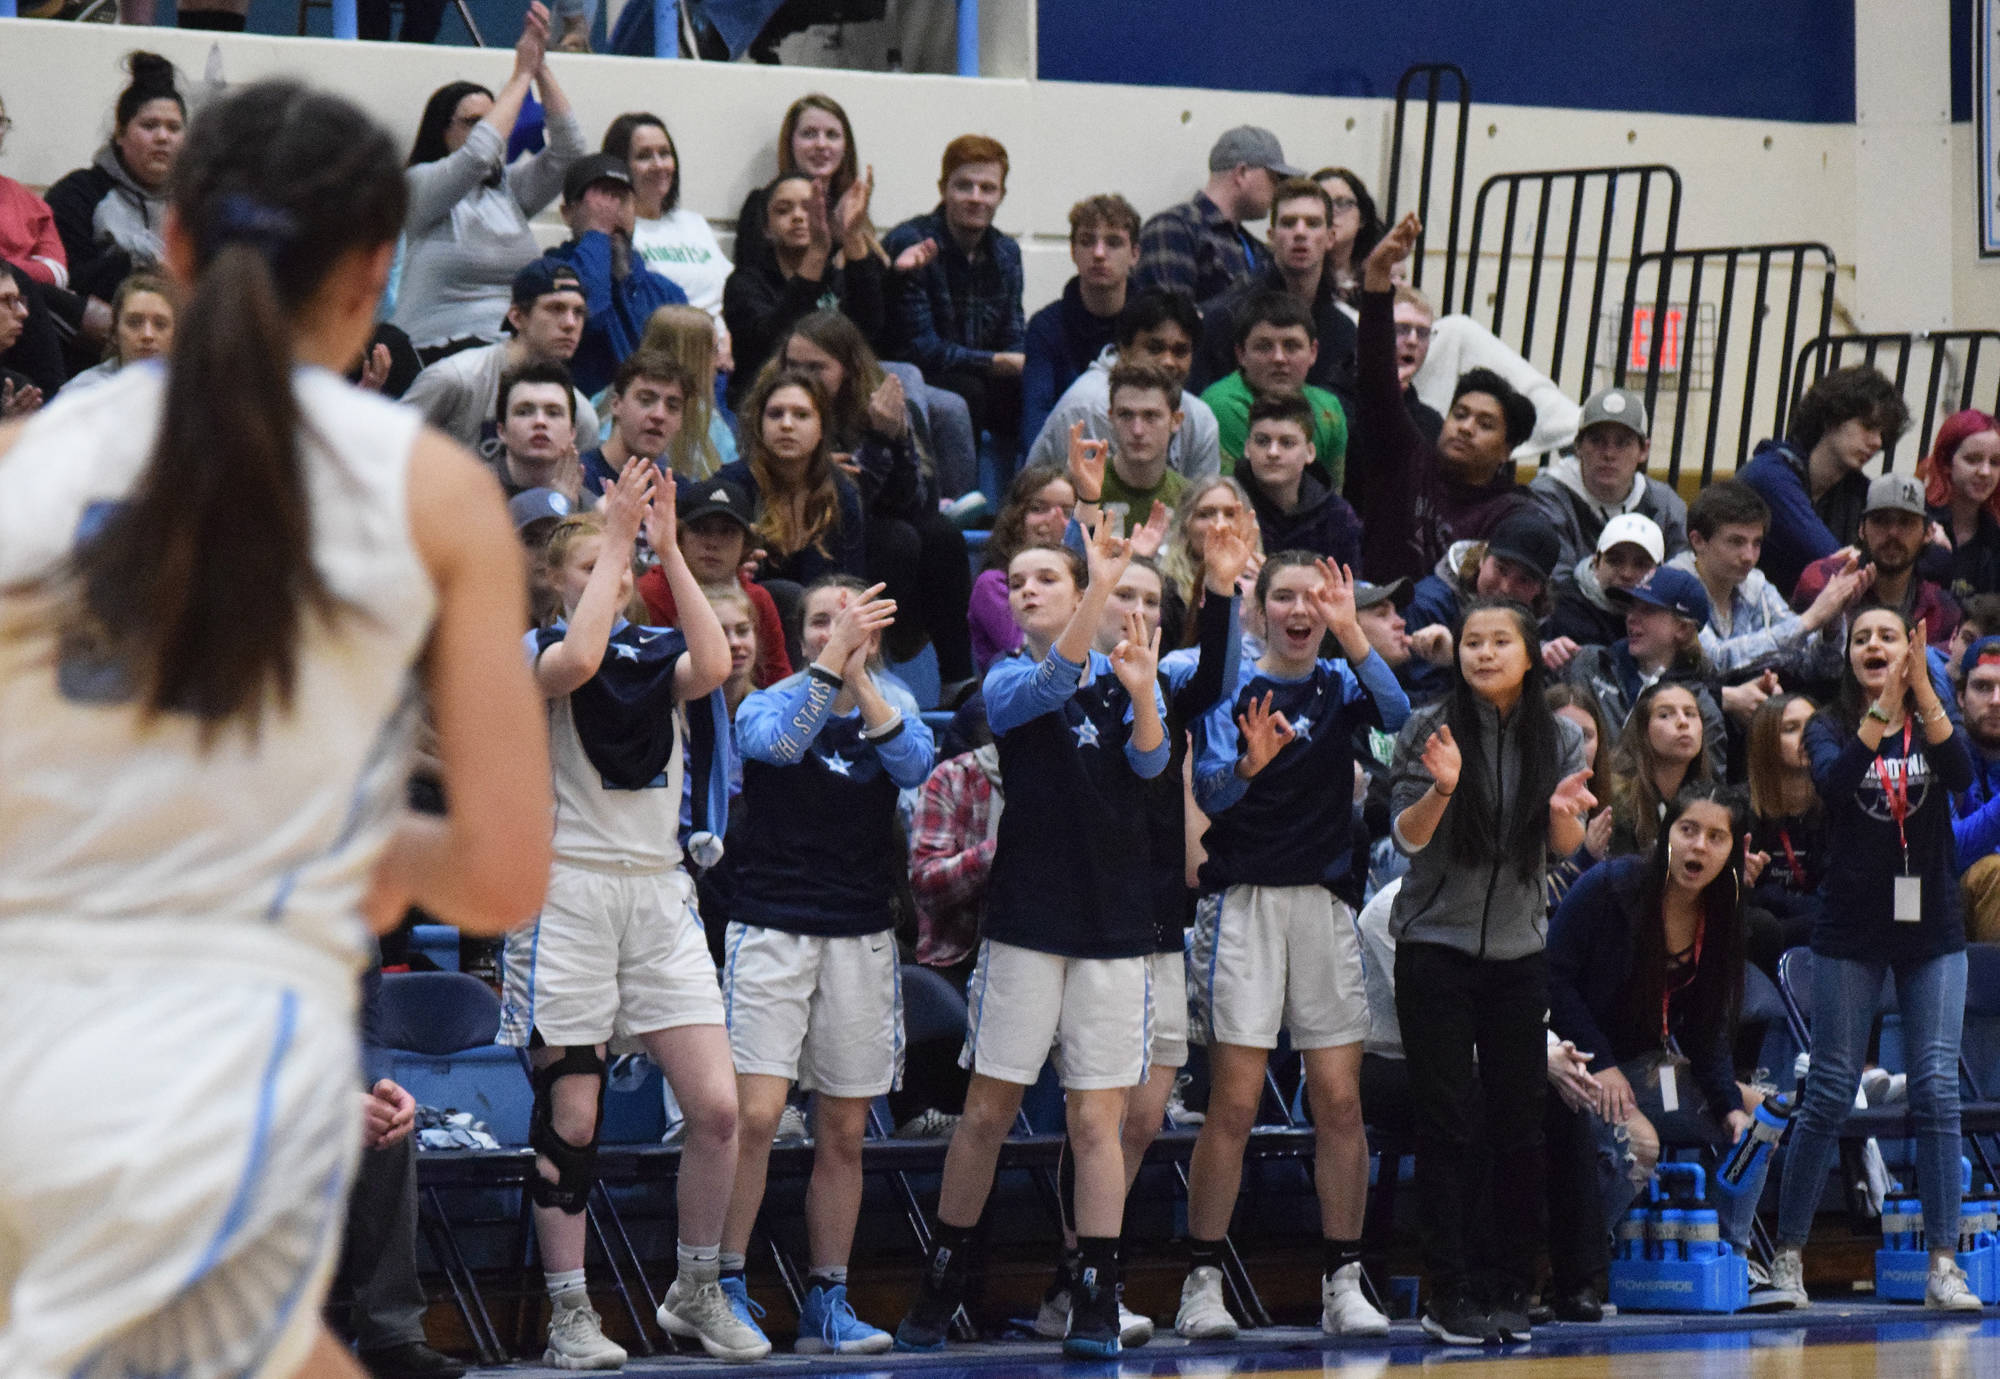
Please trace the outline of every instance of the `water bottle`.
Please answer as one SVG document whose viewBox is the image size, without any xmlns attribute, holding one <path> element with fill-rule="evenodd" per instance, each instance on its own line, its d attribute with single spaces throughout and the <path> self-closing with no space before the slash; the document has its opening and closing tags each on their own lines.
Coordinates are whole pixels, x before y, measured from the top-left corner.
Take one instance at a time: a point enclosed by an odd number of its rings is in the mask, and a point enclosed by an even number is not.
<svg viewBox="0 0 2000 1379">
<path fill-rule="evenodd" d="M 1650 1214 L 1644 1206 L 1638 1206 L 1628 1211 L 1618 1226 L 1616 1258 L 1627 1261 L 1639 1261 L 1648 1258 L 1649 1222 Z"/>
<path fill-rule="evenodd" d="M 1743 1183 L 1777 1146 L 1786 1132 L 1795 1108 L 1794 1098 L 1779 1094 L 1766 1097 L 1752 1113 L 1752 1124 L 1738 1139 L 1716 1171 L 1714 1180 L 1717 1191 L 1732 1196 L 1742 1190 Z"/>
<path fill-rule="evenodd" d="M 1685 1254 L 1689 1260 L 1704 1261 L 1721 1257 L 1726 1250 L 1720 1239 L 1719 1218 L 1715 1210 L 1704 1203 L 1691 1209 L 1686 1213 L 1685 1232 Z"/>
<path fill-rule="evenodd" d="M 1687 1258 L 1688 1217 L 1690 1213 L 1677 1206 L 1669 1205 L 1660 1212 L 1660 1234 L 1661 1252 L 1659 1258 L 1665 1261 L 1677 1261 Z"/>
<path fill-rule="evenodd" d="M 1910 1216 L 1911 1203 L 1899 1190 L 1885 1197 L 1880 1216 L 1883 1239 L 1883 1248 L 1892 1251 L 1906 1251 L 1912 1248 L 1909 1233 L 1914 1225 Z"/>
</svg>

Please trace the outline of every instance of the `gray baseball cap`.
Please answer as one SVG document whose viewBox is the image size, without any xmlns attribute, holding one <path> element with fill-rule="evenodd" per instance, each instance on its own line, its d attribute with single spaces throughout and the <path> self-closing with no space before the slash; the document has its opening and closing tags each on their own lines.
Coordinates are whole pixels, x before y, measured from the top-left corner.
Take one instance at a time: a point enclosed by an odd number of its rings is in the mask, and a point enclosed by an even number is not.
<svg viewBox="0 0 2000 1379">
<path fill-rule="evenodd" d="M 1649 420 L 1643 396 L 1631 390 L 1619 388 L 1607 388 L 1592 395 L 1583 406 L 1577 429 L 1579 434 L 1596 424 L 1609 422 L 1624 426 L 1645 441 L 1649 435 Z"/>
<path fill-rule="evenodd" d="M 1279 139 L 1269 130 L 1254 126 L 1238 126 L 1223 133 L 1212 147 L 1209 157 L 1210 172 L 1224 171 L 1240 165 L 1265 168 L 1278 176 L 1290 178 L 1307 176 L 1305 171 L 1286 162 Z"/>
<path fill-rule="evenodd" d="M 1908 475 L 1883 475 L 1871 481 L 1868 488 L 1864 515 L 1883 511 L 1905 512 L 1924 519 L 1928 516 L 1924 498 L 1924 486 L 1915 478 Z"/>
<path fill-rule="evenodd" d="M 1411 585 L 1407 578 L 1398 578 L 1388 583 L 1379 585 L 1360 580 L 1355 583 L 1354 600 L 1357 611 L 1371 607 L 1385 601 L 1393 601 L 1399 610 L 1407 604 L 1411 596 Z"/>
</svg>

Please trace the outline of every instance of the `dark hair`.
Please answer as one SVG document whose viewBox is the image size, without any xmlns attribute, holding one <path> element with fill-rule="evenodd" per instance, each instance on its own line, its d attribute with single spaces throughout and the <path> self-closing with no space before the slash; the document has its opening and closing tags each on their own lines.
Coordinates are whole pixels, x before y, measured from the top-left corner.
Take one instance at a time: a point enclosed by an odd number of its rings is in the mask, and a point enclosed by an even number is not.
<svg viewBox="0 0 2000 1379">
<path fill-rule="evenodd" d="M 1179 411 L 1181 391 L 1169 371 L 1157 365 L 1121 362 L 1110 370 L 1107 387 L 1107 407 L 1121 389 L 1148 390 L 1158 391 L 1164 399 L 1170 412 Z"/>
<path fill-rule="evenodd" d="M 1364 181 L 1350 169 L 1338 166 L 1326 166 L 1311 173 L 1311 179 L 1316 185 L 1331 177 L 1337 177 L 1346 182 L 1352 191 L 1360 214 L 1361 224 L 1350 252 L 1349 265 L 1359 265 L 1376 246 L 1387 228 L 1382 219 L 1376 204 Z"/>
<path fill-rule="evenodd" d="M 633 381 L 642 378 L 662 383 L 673 383 L 680 387 L 684 401 L 695 394 L 696 382 L 677 358 L 663 350 L 642 348 L 633 351 L 619 364 L 612 381 L 612 392 L 622 396 Z"/>
<path fill-rule="evenodd" d="M 500 425 L 504 428 L 510 394 L 516 387 L 527 384 L 561 387 L 573 424 L 575 420 L 575 397 L 573 376 L 565 364 L 551 360 L 528 360 L 503 372 L 498 387 L 495 416 Z"/>
<path fill-rule="evenodd" d="M 1254 586 L 1255 603 L 1261 608 L 1267 600 L 1270 587 L 1277 572 L 1292 568 L 1304 568 L 1317 569 L 1321 557 L 1312 552 L 1295 548 L 1277 552 L 1267 557 L 1259 571 Z"/>
<path fill-rule="evenodd" d="M 1909 423 L 1908 407 L 1893 383 L 1879 371 L 1866 364 L 1838 369 L 1823 376 L 1810 387 L 1793 408 L 1787 436 L 1801 452 L 1811 452 L 1828 432 L 1851 420 L 1862 420 L 1881 432 L 1884 445 L 1893 445 Z"/>
<path fill-rule="evenodd" d="M 1279 206 L 1286 201 L 1301 199 L 1314 199 L 1319 203 L 1329 228 L 1334 214 L 1331 195 L 1314 181 L 1304 178 L 1293 177 L 1280 180 L 1275 187 L 1270 214 L 1270 225 L 1275 229 L 1277 223 Z"/>
<path fill-rule="evenodd" d="M 1528 440 L 1533 434 L 1537 418 L 1534 404 L 1510 384 L 1503 376 L 1488 368 L 1480 367 L 1466 371 L 1457 381 L 1452 397 L 1453 405 L 1470 392 L 1492 396 L 1502 409 L 1508 447 L 1512 450 Z"/>
<path fill-rule="evenodd" d="M 1038 542 L 1032 542 L 1018 548 L 1009 556 L 1006 568 L 1011 566 L 1012 560 L 1027 551 L 1043 551 L 1059 556 L 1070 572 L 1076 588 L 1080 591 L 1088 587 L 1089 581 L 1088 564 L 1084 557 L 1069 545 Z"/>
<path fill-rule="evenodd" d="M 1619 735 L 1612 762 L 1613 784 L 1610 792 L 1617 819 L 1629 829 L 1641 851 L 1651 846 L 1660 824 L 1659 810 L 1663 800 L 1653 774 L 1657 765 L 1649 734 L 1651 708 L 1660 695 L 1670 690 L 1685 691 L 1694 702 L 1700 720 L 1701 697 L 1698 685 L 1668 675 L 1643 688 L 1634 700 Z M 1687 767 L 1681 785 L 1708 780 L 1712 776 L 1707 748 L 1707 723 L 1703 721 L 1703 744 Z"/>
<path fill-rule="evenodd" d="M 126 64 L 131 79 L 118 97 L 115 106 L 115 130 L 121 132 L 148 102 L 158 99 L 167 99 L 176 102 L 185 118 L 187 109 L 185 100 L 177 88 L 175 70 L 172 63 L 164 57 L 148 51 L 137 50 L 127 55 Z"/>
<path fill-rule="evenodd" d="M 884 379 L 884 370 L 861 328 L 840 310 L 817 310 L 795 321 L 780 338 L 769 356 L 783 367 L 792 337 L 801 337 L 840 362 L 843 376 L 839 390 L 828 398 L 829 414 L 826 420 L 831 443 L 847 451 L 859 445 L 868 426 L 867 401 Z"/>
<path fill-rule="evenodd" d="M 1109 193 L 1088 197 L 1074 204 L 1067 215 L 1071 242 L 1081 230 L 1091 227 L 1120 230 L 1136 245 L 1142 223 L 1138 212 L 1121 194 Z"/>
<path fill-rule="evenodd" d="M 1600 765 L 1608 760 L 1612 747 L 1612 736 L 1597 695 L 1588 685 L 1581 683 L 1560 682 L 1547 686 L 1544 698 L 1552 712 L 1567 708 L 1575 708 L 1591 719 L 1595 727 L 1596 747 L 1592 759 L 1586 763 L 1595 772 Z"/>
<path fill-rule="evenodd" d="M 194 249 L 194 282 L 178 313 L 159 425 L 146 466 L 129 492 L 64 569 L 60 636 L 117 664 L 147 719 L 170 711 L 198 717 L 207 744 L 233 719 L 254 726 L 266 707 L 291 703 L 306 614 L 337 617 L 340 604 L 313 560 L 313 524 L 293 378 L 293 320 L 350 250 L 376 251 L 394 241 L 403 224 L 407 190 L 389 136 L 347 100 L 290 82 L 248 84 L 215 98 L 193 124 L 171 179 L 170 204 Z"/>
<path fill-rule="evenodd" d="M 1636 915 L 1631 967 L 1620 995 L 1629 1027 L 1651 1040 L 1668 996 L 1667 964 L 1672 955 L 1666 949 L 1664 914 L 1672 825 L 1696 804 L 1712 803 L 1730 814 L 1730 853 L 1723 871 L 1702 891 L 1702 926 L 1692 982 L 1679 992 L 1692 1028 L 1711 1033 L 1718 1047 L 1726 1051 L 1733 1045 L 1742 1000 L 1745 936 L 1742 839 L 1748 822 L 1741 793 L 1721 782 L 1703 781 L 1686 785 L 1669 804 L 1650 851 L 1644 900 Z M 1689 1049 L 1685 1052 L 1698 1060 L 1703 1051 Z"/>
<path fill-rule="evenodd" d="M 1311 309 L 1289 292 L 1265 291 L 1252 295 L 1235 319 L 1234 344 L 1239 349 L 1245 345 L 1252 330 L 1259 325 L 1268 325 L 1279 329 L 1302 328 L 1310 341 L 1318 342 L 1317 324 Z"/>
<path fill-rule="evenodd" d="M 1499 781 L 1494 779 L 1481 698 L 1465 679 L 1460 658 L 1454 657 L 1443 718 L 1459 745 L 1463 765 L 1452 808 L 1446 811 L 1447 851 L 1454 862 L 1464 866 L 1486 866 L 1500 859 L 1510 859 L 1522 881 L 1540 885 L 1547 870 L 1548 832 L 1547 804 L 1560 780 L 1562 734 L 1546 701 L 1546 680 L 1535 617 L 1526 607 L 1507 599 L 1475 598 L 1466 605 L 1461 626 L 1478 612 L 1499 611 L 1509 615 L 1524 643 L 1527 664 L 1521 695 L 1508 728 L 1517 742 L 1522 774 L 1517 786 L 1513 816 L 1500 818 Z"/>
<path fill-rule="evenodd" d="M 1882 613 L 1895 617 L 1902 626 L 1906 639 L 1914 640 L 1915 630 L 1911 620 L 1897 609 L 1882 603 L 1854 608 L 1845 620 L 1846 628 L 1841 647 L 1841 670 L 1838 694 L 1833 702 L 1821 710 L 1821 715 L 1835 724 L 1842 738 L 1851 737 L 1859 728 L 1871 700 L 1854 675 L 1850 645 L 1855 625 L 1863 615 Z M 1928 675 L 1928 653 L 1926 649 L 1925 666 Z"/>
<path fill-rule="evenodd" d="M 1121 349 L 1131 344 L 1139 335 L 1150 332 L 1167 323 L 1178 325 L 1194 342 L 1201 338 L 1201 317 L 1193 299 L 1185 293 L 1164 289 L 1150 289 L 1130 295 L 1115 321 L 1115 343 Z"/>
<path fill-rule="evenodd" d="M 1769 505 L 1751 486 L 1740 480 L 1728 479 L 1712 482 L 1701 489 L 1687 510 L 1687 528 L 1690 534 L 1700 534 L 1705 540 L 1712 539 L 1723 525 L 1755 525 L 1768 530 L 1770 515 Z"/>
<path fill-rule="evenodd" d="M 984 568 L 1004 571 L 1014 555 L 1029 544 L 1025 531 L 1028 502 L 1050 483 L 1060 481 L 1071 485 L 1074 495 L 1074 483 L 1064 467 L 1051 465 L 1027 466 L 1017 473 L 1010 485 L 1005 502 L 989 533 L 984 552 Z"/>
<path fill-rule="evenodd" d="M 808 546 L 831 556 L 826 537 L 841 526 L 840 482 L 831 457 L 829 403 L 815 376 L 783 367 L 774 358 L 761 369 L 739 413 L 742 452 L 757 487 L 759 499 L 755 534 L 775 556 L 789 556 Z M 820 424 L 820 440 L 806 463 L 801 486 L 805 495 L 801 510 L 795 515 L 792 504 L 780 500 L 784 493 L 763 438 L 763 412 L 773 394 L 786 387 L 795 387 L 806 393 Z"/>
<path fill-rule="evenodd" d="M 441 159 L 450 153 L 445 143 L 445 132 L 461 101 L 471 95 L 480 94 L 492 99 L 493 93 L 483 85 L 467 81 L 454 81 L 438 88 L 427 99 L 405 166 L 414 167 Z"/>
<path fill-rule="evenodd" d="M 1252 403 L 1247 416 L 1246 433 L 1261 421 L 1288 421 L 1300 426 L 1308 443 L 1313 443 L 1316 435 L 1315 420 L 1312 408 L 1301 393 L 1274 393 L 1257 396 Z"/>
<path fill-rule="evenodd" d="M 1783 815 L 1782 777 L 1787 769 L 1779 758 L 1780 739 L 1785 711 L 1795 702 L 1813 703 L 1803 694 L 1782 692 L 1768 697 L 1754 713 L 1748 732 L 1745 759 L 1749 798 L 1753 813 L 1760 818 L 1777 818 Z"/>
<path fill-rule="evenodd" d="M 842 127 L 844 148 L 842 160 L 830 179 L 827 190 L 829 207 L 859 176 L 858 154 L 852 124 L 843 107 L 830 96 L 820 93 L 811 93 L 795 100 L 783 116 L 777 149 L 778 165 L 782 173 L 790 174 L 796 171 L 791 145 L 797 125 L 807 110 L 817 109 L 833 116 Z"/>
<path fill-rule="evenodd" d="M 1969 625 L 1977 628 L 1980 636 L 2000 634 L 2000 593 L 1982 593 L 1971 595 L 1961 601 L 1962 614 L 1961 627 Z"/>
<path fill-rule="evenodd" d="M 676 165 L 675 176 L 662 202 L 662 214 L 672 213 L 679 205 L 682 178 L 677 145 L 662 118 L 648 112 L 628 112 L 615 117 L 607 127 L 599 150 L 629 163 L 632 137 L 640 127 L 657 128 L 666 140 Z"/>
</svg>

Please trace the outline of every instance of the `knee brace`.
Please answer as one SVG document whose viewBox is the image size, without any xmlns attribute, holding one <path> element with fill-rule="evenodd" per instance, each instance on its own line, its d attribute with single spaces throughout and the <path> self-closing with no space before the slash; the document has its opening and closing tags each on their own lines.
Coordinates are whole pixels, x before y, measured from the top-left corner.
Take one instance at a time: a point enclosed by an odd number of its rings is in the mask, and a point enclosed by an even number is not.
<svg viewBox="0 0 2000 1379">
<path fill-rule="evenodd" d="M 531 1176 L 529 1190 L 531 1198 L 537 1205 L 557 1208 L 571 1216 L 584 1212 L 596 1175 L 597 1149 L 601 1128 L 606 1066 L 604 1059 L 591 1046 L 566 1046 L 559 1059 L 532 1072 L 533 1101 L 529 1137 L 530 1146 L 556 1168 L 557 1178 L 551 1182 L 538 1168 Z M 560 1078 L 573 1075 L 598 1078 L 598 1109 L 588 1143 L 574 1146 L 559 1135 L 553 1124 L 553 1088 Z"/>
</svg>

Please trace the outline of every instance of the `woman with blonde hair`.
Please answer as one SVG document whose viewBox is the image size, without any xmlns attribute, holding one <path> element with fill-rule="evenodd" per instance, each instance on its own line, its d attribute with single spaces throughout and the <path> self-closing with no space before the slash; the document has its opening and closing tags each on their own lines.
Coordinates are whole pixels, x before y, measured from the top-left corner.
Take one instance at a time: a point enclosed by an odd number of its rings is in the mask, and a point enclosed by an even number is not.
<svg viewBox="0 0 2000 1379">
<path fill-rule="evenodd" d="M 657 308 L 648 319 L 640 350 L 658 350 L 679 362 L 696 384 L 684 402 L 682 426 L 666 453 L 672 469 L 678 475 L 699 481 L 713 476 L 718 469 L 737 460 L 738 452 L 734 432 L 716 404 L 717 334 L 713 318 L 699 307 L 675 304 Z"/>
<path fill-rule="evenodd" d="M 1193 645 L 1204 580 L 1204 552 L 1209 534 L 1220 527 L 1229 527 L 1247 543 L 1253 555 L 1246 571 L 1254 577 L 1264 554 L 1258 525 L 1246 489 L 1233 477 L 1218 475 L 1196 483 L 1176 510 L 1160 563 L 1164 586 L 1161 607 L 1162 646 L 1170 650 Z"/>
</svg>

